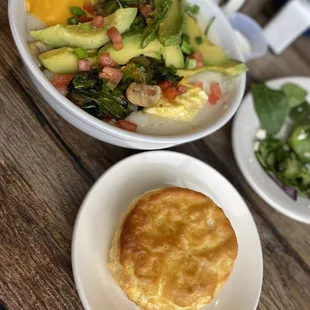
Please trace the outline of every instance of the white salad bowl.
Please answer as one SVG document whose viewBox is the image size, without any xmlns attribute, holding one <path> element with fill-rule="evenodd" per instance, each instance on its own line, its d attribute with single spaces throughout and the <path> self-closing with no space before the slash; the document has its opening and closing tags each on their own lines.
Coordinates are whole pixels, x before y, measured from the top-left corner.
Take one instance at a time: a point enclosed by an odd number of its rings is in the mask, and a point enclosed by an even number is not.
<svg viewBox="0 0 310 310">
<path fill-rule="evenodd" d="M 171 135 L 150 135 L 138 133 L 134 133 L 120 129 L 92 116 L 75 105 L 54 88 L 38 67 L 30 54 L 27 44 L 28 33 L 25 24 L 26 13 L 25 0 L 9 0 L 9 17 L 11 30 L 18 50 L 21 56 L 23 62 L 33 83 L 49 105 L 60 115 L 71 124 L 85 133 L 102 141 L 119 146 L 137 149 L 160 149 L 196 140 L 208 135 L 214 132 L 226 124 L 235 113 L 240 103 L 244 93 L 246 76 L 244 73 L 232 81 L 233 85 L 227 92 L 225 102 L 218 107 L 216 113 L 205 121 L 202 125 L 188 132 Z M 189 3 L 200 5 L 200 12 L 197 19 L 203 30 L 214 15 L 216 18 L 209 32 L 209 39 L 214 43 L 224 49 L 229 58 L 243 61 L 243 57 L 232 29 L 229 23 L 219 8 L 210 1 L 204 0 L 190 0 Z"/>
</svg>

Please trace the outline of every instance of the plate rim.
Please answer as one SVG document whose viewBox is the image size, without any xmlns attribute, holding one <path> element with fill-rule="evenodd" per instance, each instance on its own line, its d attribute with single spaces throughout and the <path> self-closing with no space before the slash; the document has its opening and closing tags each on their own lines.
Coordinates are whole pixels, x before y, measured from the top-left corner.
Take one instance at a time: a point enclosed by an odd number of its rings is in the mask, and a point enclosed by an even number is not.
<svg viewBox="0 0 310 310">
<path fill-rule="evenodd" d="M 293 211 L 289 211 L 283 208 L 279 205 L 270 197 L 266 194 L 261 186 L 255 180 L 252 175 L 249 171 L 253 171 L 247 169 L 245 163 L 242 161 L 241 156 L 242 152 L 238 150 L 237 143 L 238 135 L 237 137 L 238 116 L 245 105 L 248 105 L 252 100 L 251 96 L 251 91 L 249 90 L 242 101 L 238 110 L 233 120 L 231 136 L 232 144 L 233 151 L 235 159 L 240 170 L 242 174 L 249 184 L 259 197 L 263 199 L 267 204 L 278 212 L 292 219 L 305 224 L 310 224 L 310 218 L 306 219 L 302 216 L 297 214 Z M 294 82 L 294 80 L 306 80 L 310 85 L 310 77 L 304 76 L 287 76 L 279 78 L 273 79 L 266 81 L 267 86 L 274 83 L 282 84 L 286 82 Z M 258 162 L 253 150 L 253 160 Z M 267 177 L 267 173 L 265 172 L 265 173 Z M 292 200 L 293 204 L 295 202 Z M 310 206 L 310 200 L 309 203 Z"/>
<path fill-rule="evenodd" d="M 167 156 L 180 156 L 195 161 L 200 164 L 205 166 L 210 169 L 220 177 L 228 184 L 243 203 L 248 217 L 248 220 L 253 227 L 254 238 L 257 238 L 257 248 L 259 252 L 259 267 L 260 273 L 258 276 L 258 283 L 257 281 L 258 289 L 255 304 L 253 304 L 253 310 L 257 309 L 262 290 L 264 269 L 263 258 L 263 253 L 260 236 L 256 224 L 248 206 L 240 193 L 230 181 L 218 171 L 210 165 L 201 160 L 186 154 L 174 151 L 160 150 L 141 152 L 127 157 L 119 161 L 107 169 L 93 184 L 88 191 L 80 206 L 78 213 L 76 217 L 73 229 L 71 245 L 71 262 L 74 282 L 76 290 L 85 310 L 92 310 L 92 309 L 84 293 L 83 293 L 81 280 L 79 276 L 77 276 L 77 260 L 76 256 L 78 229 L 80 219 L 88 203 L 89 198 L 103 180 L 108 174 L 113 173 L 114 169 L 129 162 L 135 158 L 148 156 L 152 156 L 155 154 L 163 153 Z"/>
</svg>

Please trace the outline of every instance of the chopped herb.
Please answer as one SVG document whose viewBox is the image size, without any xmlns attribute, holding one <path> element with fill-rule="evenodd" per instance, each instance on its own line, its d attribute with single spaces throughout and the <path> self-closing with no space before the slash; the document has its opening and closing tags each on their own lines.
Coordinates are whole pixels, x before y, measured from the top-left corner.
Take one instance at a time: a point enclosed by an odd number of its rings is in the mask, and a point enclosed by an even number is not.
<svg viewBox="0 0 310 310">
<path fill-rule="evenodd" d="M 198 45 L 202 44 L 203 42 L 203 40 L 201 36 L 197 36 L 199 37 L 195 37 L 195 40 Z"/>
<path fill-rule="evenodd" d="M 200 7 L 198 5 L 194 5 L 192 6 L 188 4 L 185 4 L 184 6 L 184 10 L 186 13 L 190 13 L 194 15 L 198 14 L 200 10 Z"/>
<path fill-rule="evenodd" d="M 76 55 L 77 55 L 79 59 L 83 59 L 88 57 L 88 53 L 87 50 L 86 50 L 83 48 L 79 47 L 80 48 L 76 48 L 74 51 Z"/>
<path fill-rule="evenodd" d="M 197 60 L 192 58 L 187 57 L 185 64 L 185 68 L 191 70 L 196 68 L 197 64 Z"/>
<path fill-rule="evenodd" d="M 77 17 L 83 16 L 87 13 L 82 9 L 79 7 L 70 7 L 70 12 L 75 16 L 79 16 Z"/>
<path fill-rule="evenodd" d="M 207 25 L 205 31 L 205 35 L 207 35 L 210 28 L 215 20 L 215 16 L 213 16 Z"/>
<path fill-rule="evenodd" d="M 68 24 L 71 25 L 77 25 L 78 24 L 78 20 L 76 16 L 75 16 L 68 18 Z"/>
<path fill-rule="evenodd" d="M 182 41 L 181 48 L 183 53 L 187 55 L 190 55 L 193 51 L 193 50 L 190 44 L 190 40 L 188 35 L 183 35 L 182 37 Z"/>
<path fill-rule="evenodd" d="M 199 6 L 195 4 L 195 6 L 194 4 L 191 8 L 191 13 L 194 14 L 198 14 L 200 10 L 200 7 Z"/>
</svg>

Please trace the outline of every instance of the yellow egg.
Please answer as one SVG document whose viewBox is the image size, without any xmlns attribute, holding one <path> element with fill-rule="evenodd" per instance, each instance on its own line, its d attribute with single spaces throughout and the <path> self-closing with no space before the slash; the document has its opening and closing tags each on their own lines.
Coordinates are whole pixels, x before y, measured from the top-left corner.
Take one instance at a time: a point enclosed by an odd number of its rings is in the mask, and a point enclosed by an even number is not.
<svg viewBox="0 0 310 310">
<path fill-rule="evenodd" d="M 200 110 L 206 105 L 208 97 L 205 91 L 201 90 L 201 88 L 197 87 L 187 84 L 187 93 L 177 96 L 174 103 L 170 103 L 167 99 L 161 98 L 157 105 L 153 107 L 144 109 L 144 112 L 147 113 L 174 120 L 184 121 L 188 122 L 192 121 Z"/>
<path fill-rule="evenodd" d="M 28 12 L 40 18 L 43 22 L 49 26 L 52 26 L 58 24 L 67 24 L 68 18 L 72 16 L 70 11 L 70 7 L 73 6 L 82 7 L 85 0 L 26 0 L 26 7 Z"/>
</svg>

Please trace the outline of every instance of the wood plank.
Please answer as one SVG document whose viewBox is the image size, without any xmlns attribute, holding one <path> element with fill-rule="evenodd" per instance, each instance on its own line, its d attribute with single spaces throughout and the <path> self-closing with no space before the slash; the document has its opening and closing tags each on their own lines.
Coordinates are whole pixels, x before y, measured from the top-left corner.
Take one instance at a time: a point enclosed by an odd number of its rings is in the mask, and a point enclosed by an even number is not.
<svg viewBox="0 0 310 310">
<path fill-rule="evenodd" d="M 70 259 L 70 245 L 74 221 L 80 204 L 92 181 L 70 158 L 48 127 L 37 118 L 26 95 L 10 75 L 8 69 L 1 65 L 0 70 L 0 125 L 0 223 L 0 299 L 7 303 L 8 309 L 12 310 L 29 309 L 82 309 L 73 284 Z"/>
</svg>

